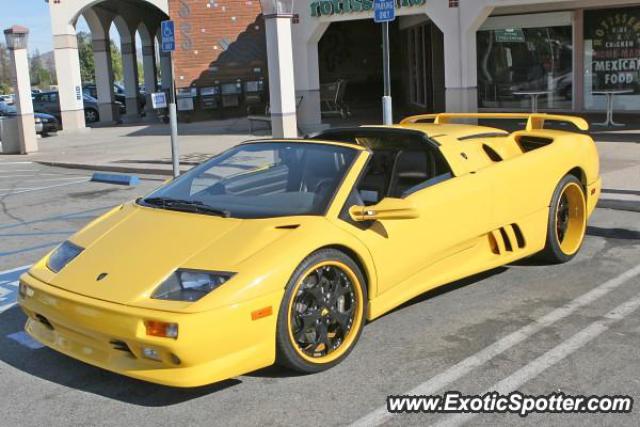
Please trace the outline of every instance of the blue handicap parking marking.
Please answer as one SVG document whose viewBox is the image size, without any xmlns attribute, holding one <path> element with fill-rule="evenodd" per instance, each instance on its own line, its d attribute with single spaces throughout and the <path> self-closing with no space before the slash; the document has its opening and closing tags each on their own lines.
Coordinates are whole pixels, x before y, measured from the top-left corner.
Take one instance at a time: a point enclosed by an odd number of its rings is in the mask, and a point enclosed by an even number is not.
<svg viewBox="0 0 640 427">
<path fill-rule="evenodd" d="M 27 271 L 31 266 L 25 266 L 14 269 L 0 272 L 0 313 L 4 312 L 16 304 L 18 293 L 18 282 L 20 275 Z"/>
<path fill-rule="evenodd" d="M 24 332 L 21 331 L 7 335 L 7 338 L 11 339 L 28 348 L 34 350 L 40 349 L 45 346 L 34 339 Z"/>
</svg>

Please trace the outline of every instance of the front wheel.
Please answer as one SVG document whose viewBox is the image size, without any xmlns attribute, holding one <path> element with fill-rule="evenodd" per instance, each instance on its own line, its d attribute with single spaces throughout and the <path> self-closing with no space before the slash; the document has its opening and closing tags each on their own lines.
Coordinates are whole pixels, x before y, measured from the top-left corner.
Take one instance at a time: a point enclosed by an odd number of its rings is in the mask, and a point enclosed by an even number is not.
<svg viewBox="0 0 640 427">
<path fill-rule="evenodd" d="M 92 109 L 86 109 L 85 112 L 85 121 L 88 123 L 94 123 L 98 121 L 99 117 L 98 118 L 98 113 L 96 110 Z"/>
<path fill-rule="evenodd" d="M 581 183 L 574 175 L 567 175 L 560 181 L 553 195 L 549 211 L 546 246 L 541 255 L 547 261 L 554 263 L 564 263 L 570 261 L 579 251 L 583 243 L 586 232 L 587 218 L 587 213 L 585 193 Z"/>
<path fill-rule="evenodd" d="M 362 273 L 355 262 L 343 252 L 332 249 L 325 249 L 314 253 L 305 259 L 297 268 L 288 284 L 279 313 L 277 329 L 277 360 L 279 364 L 302 373 L 314 373 L 328 369 L 338 364 L 350 353 L 360 336 L 366 317 L 367 291 Z"/>
</svg>

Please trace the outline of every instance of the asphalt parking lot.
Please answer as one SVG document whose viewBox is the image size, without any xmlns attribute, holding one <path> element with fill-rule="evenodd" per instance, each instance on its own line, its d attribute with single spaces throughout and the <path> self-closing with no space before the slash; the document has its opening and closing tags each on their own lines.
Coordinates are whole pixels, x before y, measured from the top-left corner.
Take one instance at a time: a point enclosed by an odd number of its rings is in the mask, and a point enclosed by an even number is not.
<svg viewBox="0 0 640 427">
<path fill-rule="evenodd" d="M 513 391 L 536 395 L 559 391 L 576 395 L 630 395 L 640 404 L 640 308 L 640 236 L 640 212 L 597 208 L 582 252 L 570 264 L 545 267 L 529 260 L 446 286 L 417 299 L 368 325 L 356 349 L 345 362 L 328 372 L 304 377 L 274 367 L 200 389 L 182 390 L 148 384 L 99 370 L 36 345 L 20 334 L 26 317 L 14 305 L 17 277 L 29 265 L 82 226 L 114 205 L 141 196 L 160 184 L 163 178 L 148 176 L 135 188 L 89 182 L 89 173 L 13 161 L 0 160 L 0 396 L 1 425 L 215 425 L 422 425 L 599 425 L 638 425 L 637 412 L 621 415 L 531 415 L 524 419 L 516 415 L 445 416 L 441 415 L 389 415 L 385 409 L 386 396 L 410 393 L 430 395 L 454 389 L 465 394 L 481 394 L 488 390 Z"/>
</svg>

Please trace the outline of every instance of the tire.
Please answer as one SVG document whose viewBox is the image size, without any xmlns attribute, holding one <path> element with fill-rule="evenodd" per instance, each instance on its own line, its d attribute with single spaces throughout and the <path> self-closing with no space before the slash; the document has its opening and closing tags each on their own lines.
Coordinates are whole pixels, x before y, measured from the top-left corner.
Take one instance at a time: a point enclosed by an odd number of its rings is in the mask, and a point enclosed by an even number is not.
<svg viewBox="0 0 640 427">
<path fill-rule="evenodd" d="M 585 192 L 581 183 L 574 175 L 567 175 L 560 182 L 555 189 L 550 205 L 545 249 L 541 253 L 542 259 L 550 263 L 558 264 L 567 262 L 574 258 L 581 248 L 586 234 L 587 212 Z"/>
<path fill-rule="evenodd" d="M 360 336 L 366 319 L 367 301 L 367 291 L 363 274 L 355 262 L 343 252 L 333 249 L 324 249 L 311 254 L 297 268 L 288 283 L 278 315 L 276 340 L 277 364 L 304 374 L 314 373 L 326 370 L 338 364 L 347 357 L 355 346 Z"/>
<path fill-rule="evenodd" d="M 85 121 L 88 123 L 94 123 L 98 121 L 99 119 L 98 112 L 94 109 L 86 109 L 85 112 Z"/>
</svg>

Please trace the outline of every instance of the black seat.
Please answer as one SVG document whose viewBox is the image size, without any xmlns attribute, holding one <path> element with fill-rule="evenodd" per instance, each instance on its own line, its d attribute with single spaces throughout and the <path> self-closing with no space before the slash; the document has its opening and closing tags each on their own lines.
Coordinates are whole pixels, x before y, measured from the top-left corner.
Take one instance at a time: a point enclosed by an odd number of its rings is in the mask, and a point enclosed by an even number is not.
<svg viewBox="0 0 640 427">
<path fill-rule="evenodd" d="M 374 153 L 368 166 L 368 169 L 358 187 L 361 199 L 368 205 L 376 204 L 386 196 L 388 185 L 390 181 L 392 158 L 389 152 L 381 151 Z"/>
<path fill-rule="evenodd" d="M 330 188 L 332 184 L 339 172 L 339 168 L 335 154 L 331 151 L 314 153 L 313 158 L 309 158 L 305 164 L 301 186 L 301 190 L 307 192 L 321 192 L 326 186 Z"/>
<path fill-rule="evenodd" d="M 401 151 L 397 157 L 395 166 L 392 178 L 390 194 L 393 197 L 402 197 L 407 190 L 431 178 L 434 171 L 433 164 L 434 160 L 432 155 L 426 151 Z"/>
</svg>

